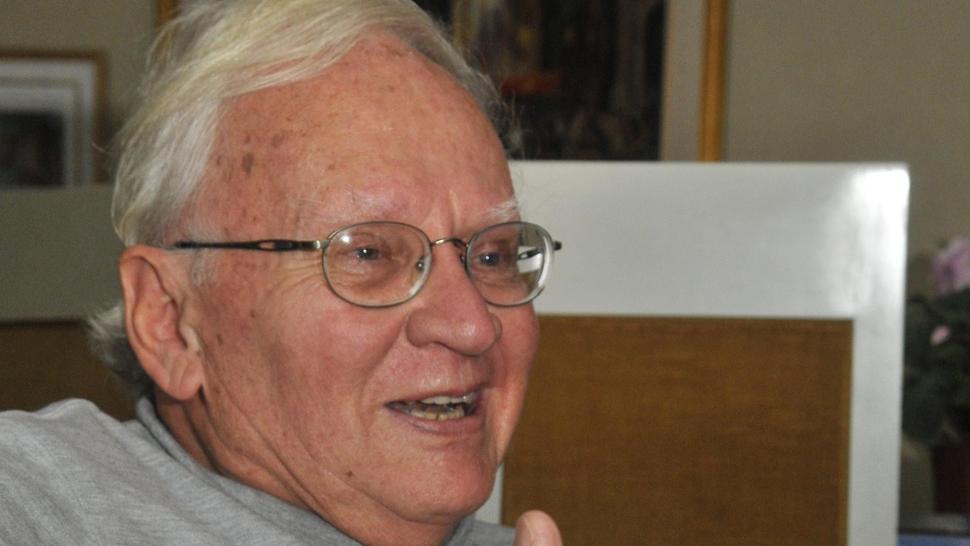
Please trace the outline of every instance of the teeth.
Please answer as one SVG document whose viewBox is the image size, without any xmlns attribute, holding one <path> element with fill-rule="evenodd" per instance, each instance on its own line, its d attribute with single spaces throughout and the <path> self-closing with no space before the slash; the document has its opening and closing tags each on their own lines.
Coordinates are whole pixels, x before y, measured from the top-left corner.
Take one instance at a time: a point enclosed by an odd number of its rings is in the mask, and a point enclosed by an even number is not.
<svg viewBox="0 0 970 546">
<path fill-rule="evenodd" d="M 413 408 L 408 411 L 408 414 L 414 417 L 431 420 L 442 421 L 454 419 L 459 419 L 465 417 L 465 407 L 461 405 L 457 405 L 445 411 L 425 411 L 417 408 Z"/>
<path fill-rule="evenodd" d="M 470 403 L 474 397 L 472 394 L 467 394 L 460 397 L 438 396 L 427 398 L 420 401 L 421 403 L 426 404 L 442 405 Z"/>
<path fill-rule="evenodd" d="M 422 400 L 409 402 L 401 401 L 390 403 L 389 407 L 413 417 L 437 421 L 442 421 L 462 418 L 473 412 L 474 404 L 478 397 L 478 393 L 470 393 L 459 397 L 445 396 L 445 395 L 429 397 Z"/>
</svg>

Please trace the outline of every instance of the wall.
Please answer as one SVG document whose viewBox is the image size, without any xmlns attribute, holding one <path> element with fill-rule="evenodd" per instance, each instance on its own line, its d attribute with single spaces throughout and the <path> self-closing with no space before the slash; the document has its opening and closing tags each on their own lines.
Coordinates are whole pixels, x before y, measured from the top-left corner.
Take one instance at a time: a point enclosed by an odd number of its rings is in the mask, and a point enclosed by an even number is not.
<svg viewBox="0 0 970 546">
<path fill-rule="evenodd" d="M 909 252 L 922 266 L 922 258 L 934 251 L 942 239 L 970 232 L 970 152 L 970 32 L 970 2 L 946 0 L 826 0 L 773 2 L 738 0 L 731 2 L 724 143 L 727 161 L 906 161 L 910 166 L 912 181 Z M 922 287 L 924 271 L 914 267 L 911 286 Z"/>
<path fill-rule="evenodd" d="M 121 243 L 113 232 L 110 220 L 111 186 L 99 184 L 92 187 L 50 191 L 8 190 L 0 193 L 0 249 L 2 260 L 0 271 L 0 324 L 26 321 L 77 320 L 112 304 L 121 295 L 115 265 L 121 250 Z"/>
</svg>

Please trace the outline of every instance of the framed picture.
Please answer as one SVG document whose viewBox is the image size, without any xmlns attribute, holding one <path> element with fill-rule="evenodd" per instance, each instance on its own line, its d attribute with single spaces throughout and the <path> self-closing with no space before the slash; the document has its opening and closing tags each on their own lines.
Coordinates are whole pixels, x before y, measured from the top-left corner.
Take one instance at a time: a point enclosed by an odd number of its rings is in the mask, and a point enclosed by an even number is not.
<svg viewBox="0 0 970 546">
<path fill-rule="evenodd" d="M 494 1 L 416 0 L 423 8 L 452 27 L 455 40 L 499 86 L 516 112 L 518 157 L 530 159 L 661 160 L 713 161 L 720 158 L 728 0 L 611 0 L 604 2 L 545 0 L 500 0 Z"/>
<path fill-rule="evenodd" d="M 105 92 L 101 57 L 94 53 L 0 52 L 0 188 L 48 188 L 92 185 L 96 176 L 96 152 L 100 145 Z"/>
</svg>

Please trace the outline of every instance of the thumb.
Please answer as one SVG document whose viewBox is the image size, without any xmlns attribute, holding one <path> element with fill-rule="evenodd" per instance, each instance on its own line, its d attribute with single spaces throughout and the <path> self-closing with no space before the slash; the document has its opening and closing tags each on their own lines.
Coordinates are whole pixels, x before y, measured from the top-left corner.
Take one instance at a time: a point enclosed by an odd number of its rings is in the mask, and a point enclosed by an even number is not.
<svg viewBox="0 0 970 546">
<path fill-rule="evenodd" d="M 524 513 L 517 521 L 514 546 L 562 546 L 562 539 L 554 520 L 547 514 L 541 511 L 535 510 Z"/>
</svg>

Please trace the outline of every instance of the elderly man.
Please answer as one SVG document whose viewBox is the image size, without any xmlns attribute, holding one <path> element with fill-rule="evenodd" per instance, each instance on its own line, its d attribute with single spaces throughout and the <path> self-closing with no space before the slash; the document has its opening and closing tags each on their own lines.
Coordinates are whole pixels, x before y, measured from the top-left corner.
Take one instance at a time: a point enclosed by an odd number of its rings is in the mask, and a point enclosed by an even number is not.
<svg viewBox="0 0 970 546">
<path fill-rule="evenodd" d="M 19 544 L 510 544 L 514 531 L 474 521 L 469 516 L 486 500 L 516 424 L 537 342 L 537 322 L 530 302 L 542 288 L 556 244 L 542 228 L 519 220 L 503 148 L 484 111 L 495 111 L 487 83 L 463 62 L 424 14 L 407 0 L 231 0 L 191 3 L 160 39 L 142 106 L 125 130 L 116 181 L 115 224 L 127 247 L 119 261 L 124 303 L 94 322 L 112 367 L 139 391 L 138 422 L 117 423 L 82 401 L 63 402 L 35 414 L 9 413 L 0 418 L 0 542 Z M 556 528 L 544 513 L 530 512 L 519 521 L 515 544 L 559 544 Z"/>
</svg>

